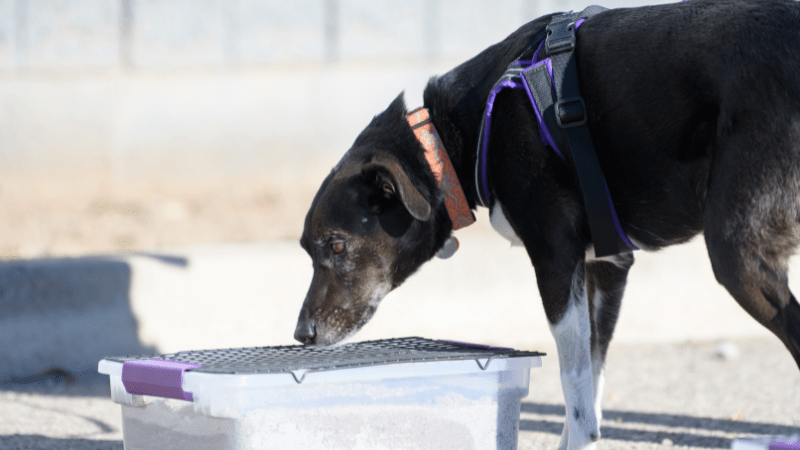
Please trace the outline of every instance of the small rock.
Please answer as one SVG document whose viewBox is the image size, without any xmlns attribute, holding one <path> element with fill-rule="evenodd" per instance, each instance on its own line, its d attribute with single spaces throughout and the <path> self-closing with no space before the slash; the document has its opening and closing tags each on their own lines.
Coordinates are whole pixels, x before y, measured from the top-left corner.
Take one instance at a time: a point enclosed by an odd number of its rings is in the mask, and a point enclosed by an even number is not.
<svg viewBox="0 0 800 450">
<path fill-rule="evenodd" d="M 113 206 L 108 202 L 101 201 L 97 201 L 92 203 L 89 207 L 89 211 L 97 215 L 101 215 L 105 213 L 113 210 Z"/>
<path fill-rule="evenodd" d="M 738 346 L 731 342 L 724 342 L 719 344 L 716 348 L 714 353 L 717 358 L 728 361 L 734 361 L 738 359 L 740 355 L 740 351 Z"/>
<path fill-rule="evenodd" d="M 663 439 L 665 440 L 662 440 L 661 444 L 665 446 L 671 446 L 673 445 L 673 441 L 667 438 Z"/>
<path fill-rule="evenodd" d="M 176 221 L 185 219 L 188 215 L 186 207 L 180 202 L 176 201 L 170 201 L 163 204 L 161 208 L 163 216 L 170 220 Z"/>
</svg>

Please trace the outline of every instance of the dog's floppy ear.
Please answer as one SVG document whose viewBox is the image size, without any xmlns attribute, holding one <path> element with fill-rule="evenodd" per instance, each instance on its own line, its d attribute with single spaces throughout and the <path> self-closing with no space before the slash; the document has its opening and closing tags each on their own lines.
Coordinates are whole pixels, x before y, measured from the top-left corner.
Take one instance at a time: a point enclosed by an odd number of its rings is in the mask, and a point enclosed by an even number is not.
<svg viewBox="0 0 800 450">
<path fill-rule="evenodd" d="M 364 166 L 361 172 L 364 177 L 378 176 L 383 182 L 381 187 L 387 194 L 397 196 L 411 215 L 416 219 L 422 221 L 429 221 L 431 214 L 431 205 L 423 196 L 418 189 L 414 186 L 406 173 L 397 161 L 384 158 L 380 158 Z"/>
</svg>

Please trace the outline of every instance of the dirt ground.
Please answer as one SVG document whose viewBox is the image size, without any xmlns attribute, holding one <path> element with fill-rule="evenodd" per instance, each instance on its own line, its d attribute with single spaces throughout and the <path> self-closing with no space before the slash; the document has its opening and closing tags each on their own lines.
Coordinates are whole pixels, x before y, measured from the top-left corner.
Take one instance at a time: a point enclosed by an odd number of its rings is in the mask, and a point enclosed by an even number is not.
<svg viewBox="0 0 800 450">
<path fill-rule="evenodd" d="M 303 220 L 316 192 L 330 167 L 323 166 L 298 173 L 274 174 L 268 177 L 231 180 L 193 179 L 170 181 L 113 181 L 89 174 L 85 180 L 59 177 L 30 179 L 0 178 L 0 258 L 23 258 L 69 256 L 123 251 L 128 252 L 143 251 L 199 244 L 264 241 L 278 239 L 298 239 L 302 231 Z M 477 224 L 461 233 L 493 233 L 483 210 Z"/>
<path fill-rule="evenodd" d="M 611 345 L 607 363 L 603 421 L 600 426 L 603 437 L 598 446 L 600 450 L 689 449 L 730 449 L 733 440 L 799 434 L 800 428 L 800 374 L 783 346 L 775 340 L 752 339 L 727 342 L 738 351 L 723 358 L 716 343 L 696 343 L 629 345 Z M 28 384 L 0 385 L 0 450 L 32 449 L 122 450 L 121 409 L 111 401 L 107 378 L 99 377 L 95 382 L 66 383 L 55 378 L 34 379 Z M 557 366 L 548 355 L 542 368 L 532 370 L 529 396 L 522 401 L 518 449 L 556 448 L 564 421 L 564 411 Z M 541 348 L 553 355 L 553 348 Z"/>
<path fill-rule="evenodd" d="M 121 251 L 139 251 L 196 244 L 259 241 L 300 237 L 304 216 L 326 172 L 322 168 L 299 180 L 291 175 L 266 177 L 258 179 L 224 180 L 199 179 L 165 182 L 112 182 L 95 176 L 87 180 L 47 178 L 17 180 L 0 178 L 0 258 L 26 258 L 52 256 L 70 256 Z"/>
</svg>

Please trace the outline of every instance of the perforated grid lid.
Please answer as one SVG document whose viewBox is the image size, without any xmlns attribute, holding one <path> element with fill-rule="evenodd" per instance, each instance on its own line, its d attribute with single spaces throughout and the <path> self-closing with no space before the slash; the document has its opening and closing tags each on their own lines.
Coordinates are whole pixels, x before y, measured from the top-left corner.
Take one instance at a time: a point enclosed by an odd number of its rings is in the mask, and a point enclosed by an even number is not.
<svg viewBox="0 0 800 450">
<path fill-rule="evenodd" d="M 369 341 L 348 344 L 332 348 L 318 348 L 299 345 L 291 346 L 263 347 L 211 350 L 187 351 L 156 356 L 160 359 L 201 364 L 194 372 L 232 374 L 283 373 L 301 370 L 311 372 L 350 368 L 402 363 L 458 360 L 526 357 L 545 356 L 543 353 L 447 341 L 439 341 L 415 337 Z M 110 357 L 105 360 L 124 363 L 130 361 L 146 360 L 155 357 L 154 356 Z"/>
</svg>

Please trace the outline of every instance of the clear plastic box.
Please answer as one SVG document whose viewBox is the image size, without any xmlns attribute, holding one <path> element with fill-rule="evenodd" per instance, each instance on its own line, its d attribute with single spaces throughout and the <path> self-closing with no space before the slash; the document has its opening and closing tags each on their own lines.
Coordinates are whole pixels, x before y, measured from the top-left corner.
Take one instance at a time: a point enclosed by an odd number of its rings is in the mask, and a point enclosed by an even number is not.
<svg viewBox="0 0 800 450">
<path fill-rule="evenodd" d="M 334 349 L 311 350 L 301 346 L 180 353 L 157 358 L 106 358 L 99 363 L 99 372 L 110 376 L 112 400 L 122 405 L 124 446 L 126 450 L 153 449 L 454 449 L 516 449 L 521 399 L 528 394 L 530 369 L 541 366 L 542 354 L 412 338 L 350 344 Z M 262 363 L 241 365 L 256 353 L 277 350 L 281 353 L 306 352 L 306 360 L 298 363 L 290 357 L 261 356 Z M 337 360 L 335 356 L 351 355 L 348 361 Z M 239 365 L 229 361 L 239 358 Z"/>
</svg>

